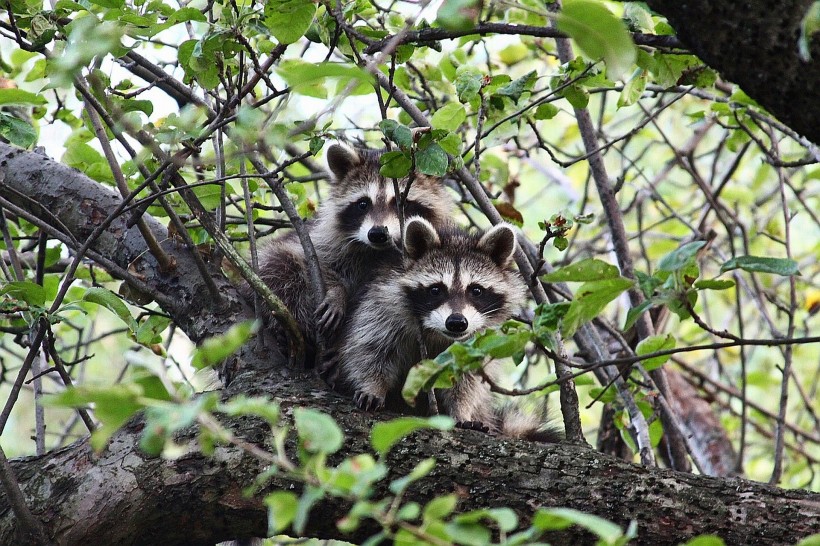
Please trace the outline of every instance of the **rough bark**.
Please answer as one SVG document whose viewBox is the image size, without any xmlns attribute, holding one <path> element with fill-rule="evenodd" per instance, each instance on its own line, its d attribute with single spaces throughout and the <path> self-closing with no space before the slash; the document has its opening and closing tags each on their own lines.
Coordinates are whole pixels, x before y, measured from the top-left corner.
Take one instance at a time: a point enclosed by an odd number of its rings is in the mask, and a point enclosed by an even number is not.
<svg viewBox="0 0 820 546">
<path fill-rule="evenodd" d="M 389 461 L 392 470 L 388 480 L 409 472 L 422 458 L 435 457 L 439 463 L 433 473 L 414 487 L 408 499 L 423 503 L 438 494 L 457 491 L 461 510 L 489 506 L 510 506 L 525 518 L 536 506 L 568 506 L 607 517 L 625 526 L 631 519 L 638 522 L 640 544 L 673 544 L 700 533 L 716 533 L 729 544 L 789 544 L 818 529 L 820 518 L 820 495 L 802 491 L 788 491 L 740 479 L 720 479 L 636 466 L 578 446 L 552 445 L 494 439 L 478 432 L 457 430 L 449 433 L 421 432 L 395 446 Z M 127 544 L 209 544 L 222 539 L 258 534 L 264 531 L 265 513 L 259 503 L 241 496 L 261 468 L 255 460 L 232 447 L 219 448 L 213 458 L 202 457 L 195 449 L 194 431 L 188 431 L 176 440 L 192 447 L 190 453 L 173 462 L 144 456 L 136 447 L 142 423 L 136 421 L 115 436 L 110 447 L 97 457 L 84 441 L 45 456 L 14 461 L 14 467 L 35 515 L 42 519 L 56 544 L 78 544 L 84 542 Z M 280 368 L 267 374 L 243 373 L 231 384 L 230 391 L 274 395 L 286 409 L 306 404 L 334 415 L 347 435 L 344 454 L 366 452 L 372 416 L 354 410 L 347 400 L 324 391 L 312 378 L 288 373 Z M 317 505 L 307 531 L 311 536 L 362 541 L 372 528 L 347 537 L 335 529 L 335 521 L 343 516 L 346 506 L 334 500 Z M 236 434 L 262 445 L 268 436 L 266 428 L 255 420 L 232 421 Z M 13 543 L 16 520 L 0 499 L 0 543 Z M 591 543 L 591 537 L 576 530 L 560 537 L 560 543 Z M 287 480 L 275 479 L 271 487 L 289 489 L 300 487 Z M 388 495 L 383 485 L 374 494 Z"/>
<path fill-rule="evenodd" d="M 219 307 L 214 304 L 196 267 L 191 253 L 169 236 L 168 231 L 161 223 L 146 214 L 145 219 L 164 249 L 176 262 L 176 269 L 165 274 L 160 271 L 154 258 L 146 249 L 146 244 L 137 227 L 127 227 L 129 213 L 117 217 L 93 244 L 90 248 L 126 269 L 166 297 L 170 304 L 166 310 L 194 342 L 224 331 L 229 326 L 236 323 L 238 314 L 245 310 L 245 305 L 218 267 L 210 266 L 211 277 L 227 298 Z M 28 152 L 4 143 L 0 143 L 0 196 L 26 210 L 58 231 L 68 230 L 81 245 L 89 236 L 123 200 L 114 189 L 94 182 L 79 172 L 39 154 Z"/>
<path fill-rule="evenodd" d="M 414 487 L 408 499 L 423 503 L 438 494 L 457 491 L 462 510 L 490 506 L 511 506 L 525 519 L 537 506 L 568 506 L 603 516 L 624 525 L 637 520 L 641 544 L 672 544 L 701 533 L 719 534 L 728 544 L 786 544 L 819 530 L 820 495 L 803 491 L 790 491 L 739 479 L 719 479 L 636 466 L 582 447 L 501 440 L 472 431 L 457 430 L 451 433 L 421 432 L 397 445 L 390 458 L 391 478 L 408 473 L 422 458 L 436 457 L 438 468 Z M 260 463 L 232 446 L 220 447 L 212 459 L 201 455 L 195 450 L 195 430 L 182 433 L 176 441 L 192 447 L 188 454 L 174 461 L 146 457 L 137 447 L 142 424 L 138 419 L 116 434 L 107 450 L 96 456 L 85 440 L 41 457 L 19 459 L 12 463 L 32 512 L 43 522 L 54 544 L 106 543 L 129 544 L 212 544 L 219 540 L 260 535 L 265 531 L 264 510 L 258 501 L 241 496 L 261 469 Z M 81 239 L 100 218 L 108 215 L 120 198 L 79 173 L 40 156 L 0 144 L 0 195 L 37 214 L 48 208 Z M 140 274 L 174 301 L 167 309 L 193 339 L 221 331 L 248 310 L 239 303 L 231 286 L 214 272 L 228 302 L 219 310 L 208 305 L 205 290 L 184 248 L 168 245 L 180 265 L 174 274 L 160 275 L 153 259 L 144 256 L 144 245 L 136 228 L 128 229 L 119 217 L 94 247 L 125 267 L 141 256 Z M 236 357 L 242 370 L 223 394 L 270 394 L 286 409 L 307 405 L 334 415 L 348 436 L 342 456 L 367 451 L 372 416 L 355 410 L 349 401 L 326 391 L 315 377 L 296 374 L 283 366 L 281 354 L 255 354 L 248 344 Z M 362 528 L 356 536 L 344 537 L 334 526 L 347 507 L 330 499 L 315 507 L 307 535 L 361 541 L 373 528 Z M 14 543 L 20 527 L 5 497 L 0 498 L 0 544 Z M 263 445 L 270 435 L 263 425 L 247 418 L 230 423 L 238 437 Z M 573 529 L 560 537 L 560 543 L 590 543 L 591 537 Z M 270 486 L 274 488 L 297 489 L 298 485 L 277 477 Z M 162 231 L 159 222 L 149 221 L 155 232 Z M 387 495 L 384 485 L 374 494 Z"/>
<path fill-rule="evenodd" d="M 720 2 L 705 0 L 681 2 L 674 0 L 648 0 L 647 4 L 655 11 L 666 16 L 683 43 L 711 67 L 719 71 L 725 79 L 735 82 L 748 94 L 785 124 L 816 144 L 820 143 L 820 110 L 817 106 L 820 86 L 820 37 L 815 35 L 811 44 L 811 62 L 805 62 L 798 57 L 798 41 L 801 20 L 814 0 L 784 0 L 776 3 L 759 0 L 744 2 Z"/>
</svg>

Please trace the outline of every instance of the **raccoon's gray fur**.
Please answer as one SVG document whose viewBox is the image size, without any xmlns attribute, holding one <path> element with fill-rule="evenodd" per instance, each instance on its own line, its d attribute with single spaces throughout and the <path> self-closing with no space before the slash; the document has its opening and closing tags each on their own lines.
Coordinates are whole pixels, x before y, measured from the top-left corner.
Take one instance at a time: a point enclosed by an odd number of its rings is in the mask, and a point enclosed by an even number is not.
<svg viewBox="0 0 820 546">
<path fill-rule="evenodd" d="M 327 338 L 332 336 L 344 317 L 348 296 L 369 279 L 380 264 L 400 261 L 400 228 L 393 183 L 379 174 L 381 151 L 361 149 L 336 144 L 329 147 L 327 154 L 328 165 L 333 175 L 329 195 L 320 207 L 316 218 L 308 227 L 326 283 L 326 296 L 322 302 L 315 302 L 309 279 L 304 252 L 297 236 L 292 232 L 266 243 L 259 251 L 259 272 L 262 279 L 292 312 L 305 337 L 309 350 L 315 345 L 317 330 Z M 453 203 L 440 179 L 417 174 L 412 180 L 404 209 L 405 217 L 422 216 L 436 226 L 445 223 L 452 215 Z M 408 180 L 399 180 L 400 191 L 404 193 Z"/>
<path fill-rule="evenodd" d="M 408 372 L 422 357 L 419 340 L 432 358 L 454 342 L 464 340 L 483 328 L 500 326 L 525 302 L 526 288 L 520 275 L 510 267 L 516 243 L 515 233 L 509 225 L 500 224 L 478 236 L 452 227 L 436 229 L 427 221 L 417 218 L 407 222 L 404 240 L 405 256 L 400 267 L 385 267 L 357 299 L 359 303 L 346 322 L 336 362 L 344 385 L 353 391 L 356 404 L 362 409 L 375 410 L 386 405 L 401 408 L 400 392 Z M 534 438 L 540 426 L 532 421 L 527 427 L 515 425 L 526 417 L 511 410 L 495 408 L 489 387 L 478 375 L 467 374 L 451 389 L 436 391 L 440 409 L 460 423 L 512 436 Z"/>
</svg>

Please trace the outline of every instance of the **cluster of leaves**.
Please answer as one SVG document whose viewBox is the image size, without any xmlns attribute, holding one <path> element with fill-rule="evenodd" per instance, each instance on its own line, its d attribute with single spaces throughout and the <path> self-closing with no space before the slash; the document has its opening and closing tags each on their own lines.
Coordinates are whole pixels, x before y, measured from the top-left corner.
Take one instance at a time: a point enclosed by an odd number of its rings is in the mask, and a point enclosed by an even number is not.
<svg viewBox="0 0 820 546">
<path fill-rule="evenodd" d="M 248 146 L 279 151 L 300 138 L 314 156 L 339 125 L 306 117 L 299 101 L 373 97 L 374 76 L 361 66 L 361 47 L 409 30 L 426 30 L 426 21 L 409 28 L 405 12 L 382 9 L 367 1 L 344 2 L 337 16 L 335 4 L 301 0 L 213 4 L 203 12 L 191 6 L 176 9 L 161 1 L 94 0 L 84 3 L 58 2 L 49 10 L 36 2 L 13 0 L 7 5 L 33 51 L 14 50 L 2 70 L 23 85 L 47 79 L 40 92 L 0 88 L 0 136 L 25 148 L 37 143 L 37 128 L 57 121 L 72 129 L 62 161 L 106 185 L 114 185 L 112 167 L 92 142 L 95 132 L 87 113 L 62 105 L 63 90 L 83 75 L 95 97 L 122 127 L 139 128 L 167 151 L 199 148 L 212 120 L 205 107 L 190 104 L 163 117 L 140 85 L 100 67 L 113 60 L 131 64 L 128 53 L 144 42 L 164 51 L 185 82 L 218 105 L 230 104 L 261 60 L 292 44 L 323 48 L 320 63 L 293 52 L 278 62 L 254 92 L 266 93 L 264 100 L 238 102 L 221 155 L 228 159 L 217 169 L 216 147 L 202 146 L 203 165 L 181 171 L 208 212 L 242 199 L 237 183 L 202 180 L 215 172 L 222 178 L 245 174 Z M 598 1 L 568 0 L 558 16 L 551 15 L 539 0 L 524 0 L 497 18 L 507 23 L 547 27 L 551 19 L 575 41 L 584 55 L 562 64 L 552 62 L 553 44 L 524 38 L 486 51 L 487 63 L 477 63 L 476 36 L 461 37 L 456 48 L 443 50 L 439 43 L 399 44 L 379 70 L 431 113 L 431 128 L 415 128 L 410 115 L 395 107 L 382 107 L 381 135 L 396 147 L 382 158 L 382 175 L 397 178 L 416 172 L 440 177 L 471 165 L 481 165 L 480 179 L 494 197 L 522 172 L 497 145 L 512 142 L 532 155 L 538 147 L 522 142 L 545 127 L 553 140 L 544 149 L 575 147 L 578 129 L 561 121 L 571 110 L 591 107 L 596 93 L 616 93 L 615 105 L 600 117 L 627 116 L 646 95 L 681 85 L 712 91 L 717 75 L 693 56 L 665 49 L 635 48 L 624 22 Z M 374 428 L 373 448 L 382 459 L 362 455 L 329 469 L 324 458 L 341 447 L 341 434 L 327 417 L 302 409 L 294 417 L 301 448 L 299 464 L 289 471 L 309 485 L 301 499 L 282 491 L 268 497 L 272 531 L 302 530 L 309 510 L 322 495 L 331 493 L 357 500 L 344 524 L 351 530 L 364 518 L 374 519 L 403 541 L 423 540 L 410 529 L 416 522 L 438 540 L 482 544 L 490 541 L 489 521 L 510 543 L 531 542 L 543 531 L 572 521 L 592 528 L 610 544 L 632 535 L 613 530 L 591 517 L 560 511 L 538 511 L 529 530 L 513 533 L 519 523 L 504 509 L 454 515 L 455 498 L 442 497 L 423 507 L 410 504 L 394 509 L 394 499 L 433 468 L 430 462 L 390 486 L 393 498 L 374 500 L 367 491 L 387 473 L 383 456 L 402 435 L 425 425 L 446 428 L 441 421 L 402 420 L 392 429 Z M 522 364 L 531 344 L 553 353 L 580 328 L 602 314 L 629 289 L 638 286 L 647 300 L 626 313 L 624 330 L 652 307 L 666 306 L 681 320 L 689 319 L 701 293 L 735 288 L 732 280 L 702 278 L 697 256 L 704 242 L 685 244 L 657 260 L 654 273 L 637 272 L 635 281 L 623 277 L 615 266 L 595 258 L 579 260 L 540 278 L 545 283 L 578 283 L 571 301 L 537 306 L 531 324 L 510 321 L 499 332 L 486 332 L 413 369 L 404 391 L 409 400 L 428 388 L 447 388 L 462 373 L 475 373 L 490 360 L 508 358 Z M 270 422 L 277 447 L 285 435 L 277 408 L 262 400 L 240 400 L 223 403 L 211 396 L 193 397 L 187 386 L 173 383 L 161 367 L 142 366 L 134 369 L 123 384 L 111 387 L 78 387 L 54 398 L 52 403 L 73 407 L 93 406 L 102 425 L 91 440 L 97 449 L 137 411 L 147 411 L 143 448 L 152 453 L 174 454 L 173 434 L 194 423 L 207 424 L 213 414 L 260 416 Z M 55 298 L 60 275 L 46 274 L 42 286 L 29 281 L 6 283 L 0 290 L 3 312 L 10 326 L 31 328 L 43 317 L 53 324 L 96 307 L 108 309 L 124 323 L 130 339 L 162 355 L 161 337 L 171 320 L 154 308 L 138 318 L 113 292 L 86 284 L 71 289 L 64 303 L 52 311 L 46 304 Z M 760 108 L 738 89 L 725 98 L 687 109 L 691 121 L 714 120 L 727 128 L 726 149 L 737 153 L 765 131 L 738 127 Z M 471 0 L 444 1 L 432 25 L 443 29 L 465 30 L 481 21 L 482 5 Z M 244 323 L 226 335 L 206 342 L 194 355 L 195 367 L 215 365 L 247 338 L 254 326 Z M 788 276 L 798 274 L 795 260 L 746 255 L 724 261 L 720 274 L 737 269 Z M 629 2 L 622 8 L 629 30 L 668 36 L 673 29 L 641 3 Z M 681 338 L 669 334 L 643 340 L 635 350 L 647 371 L 663 365 Z M 570 227 L 592 220 L 582 215 L 555 215 L 538 224 L 559 251 L 571 250 Z M 310 174 L 304 166 L 292 165 L 284 181 L 300 213 L 306 216 L 314 209 L 311 195 L 299 179 Z M 135 189 L 161 162 L 144 152 L 122 164 L 128 186 Z M 227 438 L 224 432 L 205 427 L 199 442 L 206 451 Z M 504 214 L 527 228 L 525 217 L 548 218 L 543 209 L 516 211 Z M 269 189 L 250 178 L 248 192 L 258 203 L 269 203 Z M 173 210 L 189 221 L 192 212 L 175 193 L 165 196 Z M 238 211 L 256 221 L 280 219 L 262 207 Z M 248 236 L 244 222 L 233 222 L 224 229 L 235 241 Z M 194 243 L 210 242 L 210 238 L 196 222 L 187 224 Z M 37 230 L 21 221 L 12 238 L 33 236 Z M 196 30 L 182 39 L 163 41 L 161 33 L 181 33 L 186 26 Z M 804 47 L 817 20 L 815 9 L 805 20 Z M 56 246 L 47 252 L 46 266 L 53 264 L 64 251 Z M 153 203 L 147 212 L 165 218 L 169 212 Z M 48 120 L 50 94 L 62 98 Z M 593 392 L 603 402 L 615 401 L 613 392 Z M 651 423 L 653 442 L 660 438 L 660 421 Z M 16 114 L 14 108 L 27 108 L 32 122 Z M 639 398 L 640 407 L 648 417 L 652 405 Z M 88 269 L 79 269 L 80 279 L 93 281 Z M 552 384 L 538 393 L 543 396 L 558 387 Z M 344 32 L 340 20 L 360 34 Z M 274 110 L 264 104 L 282 98 Z M 756 184 L 767 175 L 761 166 Z M 112 280 L 97 273 L 95 282 Z M 584 375 L 576 383 L 593 383 Z"/>
</svg>

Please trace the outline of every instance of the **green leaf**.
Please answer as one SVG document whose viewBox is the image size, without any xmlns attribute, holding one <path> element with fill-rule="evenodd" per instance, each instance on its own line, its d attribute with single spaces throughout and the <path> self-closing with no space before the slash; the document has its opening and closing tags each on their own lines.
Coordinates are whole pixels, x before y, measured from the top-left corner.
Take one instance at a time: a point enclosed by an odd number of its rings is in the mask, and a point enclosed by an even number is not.
<svg viewBox="0 0 820 546">
<path fill-rule="evenodd" d="M 307 31 L 313 21 L 318 6 L 313 0 L 269 0 L 264 4 L 265 24 L 276 39 L 282 44 L 290 44 L 299 40 Z"/>
<path fill-rule="evenodd" d="M 128 327 L 132 333 L 136 332 L 138 327 L 127 306 L 118 296 L 109 290 L 101 287 L 91 287 L 84 293 L 83 300 L 105 307 L 119 317 Z"/>
<path fill-rule="evenodd" d="M 219 410 L 230 416 L 254 416 L 259 417 L 267 421 L 272 428 L 279 424 L 280 410 L 278 403 L 266 397 L 248 397 L 244 395 L 240 395 L 232 398 L 220 406 Z"/>
<path fill-rule="evenodd" d="M 572 524 L 578 525 L 591 532 L 607 544 L 614 544 L 625 535 L 619 526 L 600 517 L 568 508 L 551 508 L 538 510 L 533 518 L 533 526 L 541 530 L 561 530 Z"/>
<path fill-rule="evenodd" d="M 554 271 L 541 277 L 546 282 L 582 282 L 595 281 L 615 278 L 619 277 L 619 271 L 617 267 L 600 260 L 592 258 L 579 261 Z"/>
<path fill-rule="evenodd" d="M 632 286 L 634 281 L 620 277 L 616 278 L 589 282 L 582 285 L 578 290 L 562 322 L 561 331 L 562 336 L 566 338 L 572 336 L 580 326 L 599 315 L 606 305 Z"/>
<path fill-rule="evenodd" d="M 0 288 L 0 295 L 7 294 L 15 299 L 23 301 L 32 306 L 44 307 L 47 295 L 46 289 L 43 286 L 30 281 L 15 281 L 7 283 Z"/>
<path fill-rule="evenodd" d="M 589 99 L 589 92 L 577 85 L 570 85 L 560 91 L 560 95 L 567 99 L 568 102 L 576 109 L 583 109 L 588 105 Z"/>
<path fill-rule="evenodd" d="M 490 530 L 484 525 L 477 523 L 466 523 L 452 522 L 445 525 L 447 533 L 453 538 L 455 543 L 471 546 L 483 546 L 491 543 L 492 536 Z"/>
<path fill-rule="evenodd" d="M 198 370 L 216 365 L 220 363 L 241 347 L 250 336 L 258 330 L 259 323 L 255 321 L 244 321 L 234 325 L 222 334 L 204 340 L 201 344 L 194 352 L 191 365 Z"/>
<path fill-rule="evenodd" d="M 571 302 L 558 302 L 560 303 L 549 304 L 543 303 L 538 305 L 535 310 L 535 314 L 532 327 L 535 334 L 543 343 L 542 336 L 550 335 L 558 330 L 559 322 L 565 315 L 571 306 Z"/>
<path fill-rule="evenodd" d="M 424 522 L 429 522 L 433 520 L 442 520 L 451 514 L 455 510 L 458 500 L 457 495 L 453 494 L 446 495 L 437 497 L 428 502 L 423 511 L 423 518 Z"/>
<path fill-rule="evenodd" d="M 264 502 L 268 510 L 268 525 L 269 535 L 274 535 L 282 533 L 293 521 L 297 513 L 298 499 L 294 493 L 287 491 L 276 491 L 264 497 Z"/>
<path fill-rule="evenodd" d="M 436 20 L 437 24 L 443 28 L 450 30 L 462 31 L 475 27 L 480 11 L 480 5 L 478 0 L 444 0 L 438 10 Z"/>
<path fill-rule="evenodd" d="M 642 69 L 637 69 L 629 80 L 625 84 L 619 96 L 617 104 L 619 108 L 633 105 L 639 100 L 645 89 L 648 82 L 648 74 Z"/>
<path fill-rule="evenodd" d="M 413 366 L 409 372 L 402 390 L 402 396 L 409 404 L 413 405 L 417 396 L 422 390 L 426 389 L 431 380 L 441 373 L 443 369 L 436 361 L 430 359 L 426 359 Z"/>
<path fill-rule="evenodd" d="M 510 357 L 523 351 L 526 344 L 530 338 L 530 333 L 524 330 L 513 333 L 506 334 L 493 330 L 488 330 L 478 335 L 475 341 L 475 347 L 490 357 L 497 359 Z"/>
<path fill-rule="evenodd" d="M 721 273 L 736 269 L 741 269 L 750 272 L 756 272 L 776 274 L 782 276 L 787 276 L 800 275 L 797 262 L 790 259 L 775 258 L 746 255 L 734 258 L 729 260 L 722 265 L 720 271 Z"/>
<path fill-rule="evenodd" d="M 725 546 L 725 542 L 719 537 L 715 535 L 700 535 L 700 536 L 693 538 L 681 545 L 683 546 Z M 801 542 L 794 546 L 810 546 Z"/>
<path fill-rule="evenodd" d="M 457 130 L 466 119 L 466 110 L 462 104 L 454 102 L 450 102 L 435 112 L 431 118 L 431 124 L 433 128 L 446 130 L 451 132 Z"/>
<path fill-rule="evenodd" d="M 520 98 L 523 93 L 531 90 L 537 78 L 537 74 L 534 70 L 525 75 L 498 89 L 494 94 L 500 96 L 506 96 L 512 99 L 517 104 Z"/>
<path fill-rule="evenodd" d="M 394 419 L 386 422 L 379 422 L 373 425 L 371 436 L 371 444 L 378 454 L 385 456 L 392 446 L 405 437 L 418 430 L 431 428 L 439 430 L 451 430 L 454 425 L 453 420 L 446 416 L 441 415 L 428 418 L 416 417 L 406 417 Z"/>
<path fill-rule="evenodd" d="M 298 502 L 293 520 L 293 529 L 297 537 L 303 535 L 308 521 L 310 511 L 315 504 L 324 496 L 324 492 L 319 488 L 312 485 L 305 485 L 303 493 Z"/>
<path fill-rule="evenodd" d="M 178 404 L 172 404 L 152 405 L 147 407 L 145 413 L 145 422 L 140 441 L 140 446 L 148 455 L 158 456 L 171 439 L 174 433 L 195 423 L 198 417 L 205 413 L 217 403 L 217 393 L 210 393 L 189 402 Z M 163 393 L 167 394 L 156 376 L 151 375 L 152 382 L 158 383 Z"/>
<path fill-rule="evenodd" d="M 674 272 L 683 268 L 687 265 L 692 262 L 697 253 L 706 243 L 705 241 L 695 241 L 683 245 L 677 249 L 665 255 L 658 263 L 658 270 L 663 271 Z"/>
<path fill-rule="evenodd" d="M 635 64 L 636 50 L 629 33 L 622 21 L 606 8 L 603 4 L 589 0 L 566 0 L 557 20 L 558 29 L 570 36 L 587 56 L 593 59 L 603 58 L 607 66 L 607 74 L 610 79 L 618 79 Z"/>
<path fill-rule="evenodd" d="M 379 127 L 387 139 L 393 140 L 393 133 L 400 124 L 394 120 L 390 119 L 385 119 L 379 122 Z"/>
<path fill-rule="evenodd" d="M 713 279 L 711 280 L 699 280 L 694 283 L 694 287 L 701 290 L 707 289 L 716 290 L 723 290 L 731 288 L 735 286 L 735 282 L 731 280 L 725 280 Z"/>
<path fill-rule="evenodd" d="M 457 515 L 453 518 L 457 523 L 478 522 L 485 519 L 490 519 L 495 521 L 501 531 L 509 533 L 517 528 L 518 524 L 518 518 L 514 510 L 506 508 L 500 508 L 480 509 Z"/>
<path fill-rule="evenodd" d="M 93 59 L 99 56 L 104 56 L 110 53 L 120 56 L 126 52 L 121 48 L 120 40 L 125 32 L 126 26 L 114 21 L 100 21 L 94 16 L 76 18 L 65 27 L 69 34 L 66 46 L 61 55 L 55 57 L 49 64 L 49 71 L 52 86 L 71 86 L 75 75 Z"/>
<path fill-rule="evenodd" d="M 451 132 L 437 142 L 447 154 L 454 156 L 460 156 L 462 147 L 462 139 L 457 133 Z"/>
<path fill-rule="evenodd" d="M 222 189 L 220 184 L 207 184 L 193 187 L 192 189 L 202 205 L 207 210 L 212 211 L 220 206 L 222 197 Z M 229 184 L 226 188 L 226 193 L 231 194 L 232 192 Z"/>
<path fill-rule="evenodd" d="M 402 178 L 408 175 L 412 165 L 412 161 L 404 152 L 398 151 L 391 151 L 383 154 L 380 158 L 381 167 L 379 173 L 386 178 Z"/>
<path fill-rule="evenodd" d="M 432 457 L 420 461 L 409 474 L 401 478 L 392 481 L 389 486 L 389 490 L 395 494 L 405 490 L 410 484 L 423 478 L 432 471 L 435 466 L 436 461 Z"/>
<path fill-rule="evenodd" d="M 28 148 L 37 141 L 37 134 L 33 126 L 26 122 L 13 116 L 0 112 L 0 136 L 8 140 L 9 142 L 22 148 Z"/>
<path fill-rule="evenodd" d="M 89 0 L 91 3 L 105 8 L 116 9 L 124 7 L 126 1 L 122 0 Z"/>
<path fill-rule="evenodd" d="M 137 329 L 135 337 L 137 342 L 143 345 L 147 345 L 161 343 L 162 339 L 160 335 L 168 326 L 171 321 L 170 317 L 159 315 L 150 315 Z"/>
<path fill-rule="evenodd" d="M 342 431 L 331 416 L 313 409 L 297 407 L 294 411 L 294 419 L 300 442 L 300 446 L 308 452 L 330 454 L 336 452 L 341 448 L 344 437 Z"/>
<path fill-rule="evenodd" d="M 447 155 L 438 143 L 433 143 L 426 148 L 426 149 L 416 151 L 416 167 L 418 172 L 432 176 L 443 177 L 447 172 L 447 168 L 449 163 Z"/>
<path fill-rule="evenodd" d="M 459 99 L 462 103 L 468 102 L 474 98 L 477 97 L 483 82 L 483 76 L 476 67 L 469 65 L 462 65 L 456 71 L 456 78 L 455 83 L 456 89 Z"/>
<path fill-rule="evenodd" d="M 408 149 L 412 147 L 413 143 L 413 137 L 412 132 L 410 128 L 404 125 L 398 125 L 393 131 L 391 138 L 397 144 L 403 149 Z"/>
<path fill-rule="evenodd" d="M 92 433 L 90 442 L 94 450 L 98 452 L 104 449 L 110 437 L 127 421 L 138 411 L 144 408 L 144 404 L 138 401 L 141 393 L 139 387 L 135 385 L 120 384 L 105 388 L 75 387 L 69 388 L 61 394 L 43 396 L 41 403 L 47 406 L 58 406 L 75 408 L 93 406 L 96 419 L 100 422 L 100 426 Z"/>
<path fill-rule="evenodd" d="M 16 88 L 0 88 L 0 106 L 19 105 L 31 105 L 40 106 L 46 104 L 47 100 L 43 96 Z"/>
<path fill-rule="evenodd" d="M 353 64 L 325 62 L 321 63 L 309 63 L 294 60 L 289 62 L 281 63 L 277 71 L 290 87 L 298 87 L 325 81 L 329 78 L 340 78 L 345 81 L 358 80 L 372 85 L 373 77 L 361 68 Z"/>
<path fill-rule="evenodd" d="M 806 537 L 799 542 L 794 546 L 820 546 L 820 533 L 814 534 L 810 536 Z"/>
<path fill-rule="evenodd" d="M 87 176 L 97 181 L 112 185 L 114 182 L 114 177 L 109 164 L 102 154 L 89 145 L 77 139 L 71 138 L 65 143 L 66 150 L 62 157 L 61 161 L 67 165 L 82 172 Z"/>
<path fill-rule="evenodd" d="M 638 318 L 647 310 L 653 307 L 656 303 L 651 300 L 646 300 L 639 305 L 640 306 L 630 308 L 627 313 L 623 329 L 626 330 L 632 327 L 636 323 Z"/>
<path fill-rule="evenodd" d="M 808 8 L 804 16 L 801 21 L 801 29 L 798 41 L 798 52 L 799 56 L 805 63 L 809 63 L 811 59 L 810 50 L 810 45 L 812 38 L 816 39 L 816 35 L 820 30 L 820 3 L 816 0 Z"/>
<path fill-rule="evenodd" d="M 635 350 L 636 355 L 640 356 L 656 352 L 674 349 L 676 345 L 676 340 L 670 333 L 665 336 L 661 335 L 651 336 L 641 341 L 637 346 Z M 642 362 L 645 369 L 650 371 L 660 367 L 669 359 L 671 355 L 667 355 L 647 359 Z"/>
<path fill-rule="evenodd" d="M 535 111 L 534 116 L 535 120 L 541 120 L 552 119 L 558 114 L 559 110 L 556 106 L 551 103 L 545 103 L 538 106 Z"/>
</svg>

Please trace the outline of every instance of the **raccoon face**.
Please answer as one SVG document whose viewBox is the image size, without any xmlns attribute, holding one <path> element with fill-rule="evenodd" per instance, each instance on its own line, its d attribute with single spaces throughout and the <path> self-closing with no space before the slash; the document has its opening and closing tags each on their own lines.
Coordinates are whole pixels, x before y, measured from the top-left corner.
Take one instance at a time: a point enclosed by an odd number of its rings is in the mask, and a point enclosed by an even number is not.
<svg viewBox="0 0 820 546">
<path fill-rule="evenodd" d="M 425 331 L 433 332 L 451 341 L 462 341 L 483 328 L 498 326 L 508 318 L 523 299 L 522 284 L 516 273 L 509 268 L 515 246 L 515 233 L 508 225 L 499 224 L 478 238 L 456 230 L 441 237 L 427 221 L 416 218 L 409 221 L 405 231 L 406 270 L 402 283 L 408 307 Z"/>
<path fill-rule="evenodd" d="M 329 201 L 333 203 L 335 219 L 341 235 L 349 242 L 380 250 L 392 248 L 397 250 L 402 240 L 394 186 L 392 179 L 386 179 L 379 174 L 381 152 L 370 150 L 359 150 L 336 144 L 328 149 L 328 164 L 335 177 L 333 192 Z M 414 179 L 404 207 L 405 218 L 420 216 L 440 224 L 450 213 L 450 200 L 440 181 L 420 174 Z M 405 191 L 407 180 L 399 180 L 399 192 Z"/>
</svg>

